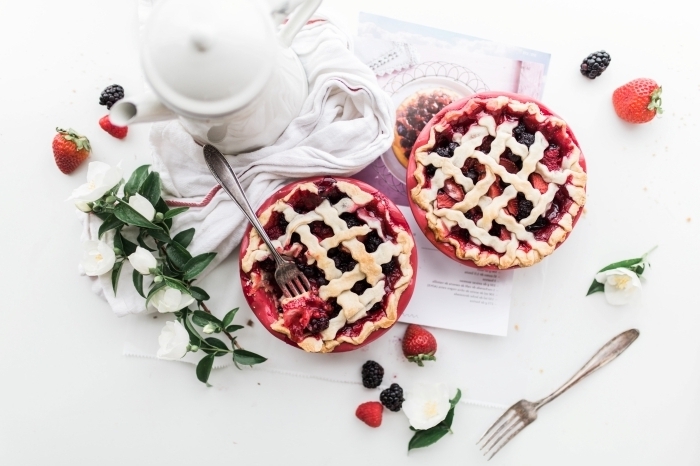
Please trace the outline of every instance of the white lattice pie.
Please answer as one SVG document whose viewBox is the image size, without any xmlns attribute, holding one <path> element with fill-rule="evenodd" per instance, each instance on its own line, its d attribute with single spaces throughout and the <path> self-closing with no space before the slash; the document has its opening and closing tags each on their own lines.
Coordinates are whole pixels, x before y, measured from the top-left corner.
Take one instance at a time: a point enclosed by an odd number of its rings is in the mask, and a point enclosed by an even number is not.
<svg viewBox="0 0 700 466">
<path fill-rule="evenodd" d="M 243 288 L 246 294 L 267 293 L 276 305 L 277 317 L 270 329 L 283 334 L 308 352 L 330 352 L 343 342 L 360 345 L 375 331 L 389 327 L 396 321 L 399 299 L 408 286 L 414 273 L 410 260 L 414 242 L 404 218 L 392 215 L 385 198 L 378 192 L 370 193 L 363 190 L 355 183 L 327 178 L 299 185 L 260 214 L 260 221 L 280 253 L 293 259 L 311 283 L 311 290 L 295 298 L 285 298 L 274 280 L 274 263 L 266 246 L 253 229 L 249 236 L 249 243 L 241 262 L 241 268 L 248 278 Z"/>
<path fill-rule="evenodd" d="M 502 96 L 490 98 L 473 98 L 447 111 L 430 128 L 429 141 L 415 151 L 416 170 L 413 174 L 417 184 L 411 191 L 412 200 L 424 211 L 427 223 L 438 241 L 452 245 L 457 258 L 473 261 L 478 266 L 496 266 L 501 269 L 516 266 L 530 266 L 550 254 L 572 229 L 574 219 L 585 203 L 586 174 L 580 149 L 564 121 L 541 110 L 535 103 L 522 102 Z"/>
</svg>

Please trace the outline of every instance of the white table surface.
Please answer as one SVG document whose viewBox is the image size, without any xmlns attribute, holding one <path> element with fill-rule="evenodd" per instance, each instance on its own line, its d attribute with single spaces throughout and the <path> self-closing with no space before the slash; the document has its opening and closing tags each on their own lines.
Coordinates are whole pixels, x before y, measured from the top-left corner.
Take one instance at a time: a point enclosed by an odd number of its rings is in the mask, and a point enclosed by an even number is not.
<svg viewBox="0 0 700 466">
<path fill-rule="evenodd" d="M 50 148 L 55 126 L 72 126 L 89 135 L 95 147 L 91 160 L 122 161 L 127 172 L 149 160 L 148 126 L 133 126 L 126 141 L 116 142 L 97 127 L 105 109 L 96 104 L 101 88 L 116 81 L 135 94 L 140 88 L 136 3 L 79 0 L 30 2 L 0 0 L 0 206 L 2 255 L 0 271 L 0 465 L 249 464 L 486 464 L 473 443 L 500 413 L 496 409 L 459 405 L 451 435 L 429 448 L 405 454 L 410 435 L 404 415 L 386 415 L 381 429 L 369 429 L 354 418 L 354 407 L 368 396 L 356 386 L 290 377 L 260 371 L 225 369 L 214 374 L 230 388 L 205 388 L 186 364 L 122 357 L 127 318 L 118 320 L 77 273 L 79 227 L 70 204 L 63 201 L 74 187 L 84 181 L 87 163 L 67 177 L 55 168 Z M 700 218 L 698 131 L 700 99 L 700 43 L 696 16 L 679 0 L 658 3 L 592 0 L 584 2 L 536 1 L 465 2 L 456 0 L 409 1 L 327 0 L 354 27 L 361 10 L 551 52 L 551 66 L 543 100 L 570 122 L 585 150 L 590 174 L 588 211 L 565 246 L 549 259 L 541 313 L 529 319 L 543 319 L 553 328 L 533 370 L 541 372 L 541 387 L 524 390 L 523 396 L 536 400 L 565 380 L 604 340 L 631 326 L 641 329 L 641 338 L 619 359 L 541 411 L 539 420 L 511 442 L 491 463 L 495 465 L 697 465 L 700 460 L 700 305 L 697 298 Z M 602 296 L 583 297 L 593 273 L 608 262 L 640 254 L 658 243 L 641 302 L 621 309 L 606 305 Z M 663 83 L 665 115 L 648 125 L 630 126 L 615 118 L 609 97 L 616 86 L 643 75 Z M 603 47 L 613 55 L 612 66 L 595 82 L 581 78 L 577 68 L 584 56 Z M 527 317 L 518 331 L 528 332 Z"/>
</svg>

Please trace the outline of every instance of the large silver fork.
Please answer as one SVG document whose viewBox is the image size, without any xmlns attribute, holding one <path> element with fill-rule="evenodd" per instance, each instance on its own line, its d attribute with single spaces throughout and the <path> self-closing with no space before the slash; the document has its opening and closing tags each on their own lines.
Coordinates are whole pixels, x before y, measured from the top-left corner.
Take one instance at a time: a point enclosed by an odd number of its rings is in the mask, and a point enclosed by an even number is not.
<svg viewBox="0 0 700 466">
<path fill-rule="evenodd" d="M 513 405 L 489 428 L 479 440 L 477 445 L 486 439 L 481 446 L 481 450 L 484 450 L 484 455 L 490 455 L 488 461 L 505 445 L 514 437 L 537 418 L 537 412 L 540 408 L 556 398 L 585 377 L 614 359 L 630 346 L 639 337 L 639 331 L 635 329 L 630 329 L 615 337 L 607 343 L 565 384 L 548 396 L 536 402 L 531 402 L 523 399 Z"/>
<path fill-rule="evenodd" d="M 294 262 L 281 256 L 273 245 L 269 237 L 260 223 L 247 198 L 232 168 L 220 151 L 213 146 L 208 144 L 203 147 L 205 161 L 214 177 L 231 198 L 241 209 L 267 246 L 276 263 L 276 267 L 274 276 L 277 283 L 286 297 L 292 297 L 297 296 L 310 289 L 309 281 L 303 273 L 299 270 Z"/>
</svg>

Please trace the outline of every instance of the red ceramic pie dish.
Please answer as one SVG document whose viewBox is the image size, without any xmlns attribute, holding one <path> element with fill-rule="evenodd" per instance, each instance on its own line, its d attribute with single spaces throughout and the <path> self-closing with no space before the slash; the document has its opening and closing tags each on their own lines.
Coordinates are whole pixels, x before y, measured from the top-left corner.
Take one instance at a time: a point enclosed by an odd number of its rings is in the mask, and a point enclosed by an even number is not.
<svg viewBox="0 0 700 466">
<path fill-rule="evenodd" d="M 404 254 L 404 262 L 409 263 L 412 270 L 412 274 L 407 284 L 398 298 L 398 303 L 394 302 L 396 309 L 396 320 L 389 326 L 385 328 L 377 328 L 374 330 L 359 343 L 354 343 L 345 341 L 338 343 L 333 343 L 338 345 L 327 350 L 312 352 L 342 352 L 351 351 L 362 347 L 376 340 L 388 331 L 390 327 L 399 318 L 410 301 L 414 288 L 417 269 L 417 254 L 415 246 L 412 243 L 412 235 L 409 227 L 404 217 L 398 208 L 388 199 L 382 194 L 374 188 L 362 182 L 353 179 L 337 177 L 315 177 L 297 181 L 286 186 L 280 189 L 267 199 L 256 212 L 259 218 L 275 204 L 279 200 L 284 198 L 293 193 L 289 201 L 292 202 L 301 191 L 296 188 L 302 185 L 308 185 L 308 183 L 324 184 L 341 182 L 350 184 L 373 196 L 377 203 L 372 206 L 381 205 L 380 209 L 384 216 L 388 221 L 384 225 L 390 224 L 399 229 L 398 231 L 404 230 L 411 239 L 411 245 L 410 252 Z M 274 287 L 269 286 L 265 288 L 255 285 L 256 278 L 251 275 L 256 269 L 254 268 L 245 273 L 244 268 L 244 257 L 253 237 L 256 241 L 260 241 L 254 233 L 250 224 L 246 231 L 241 244 L 239 266 L 240 264 L 240 278 L 245 298 L 257 318 L 272 335 L 290 345 L 300 349 L 303 347 L 292 339 L 290 334 L 286 335 L 275 328 L 281 322 L 282 316 L 278 307 L 279 300 L 276 296 L 280 291 Z M 380 302 L 375 304 L 376 309 L 372 308 L 364 319 L 357 320 L 358 325 L 369 319 L 379 320 L 371 312 L 378 314 L 386 311 L 382 306 L 388 307 L 387 303 L 389 294 L 387 294 Z M 273 217 L 268 217 L 268 219 L 262 218 L 261 222 L 268 232 L 273 240 L 277 237 L 283 238 L 280 231 L 270 231 L 274 222 Z M 333 231 L 329 229 L 327 234 L 318 233 L 319 229 L 323 229 L 324 225 L 314 225 L 320 222 L 315 222 L 310 224 L 309 232 L 313 233 L 320 240 L 327 238 L 329 234 L 333 236 Z M 305 270 L 303 266 L 302 269 L 313 285 L 316 276 L 321 276 L 322 283 L 329 284 L 319 266 L 316 272 Z M 349 320 L 345 327 L 338 331 L 338 335 L 344 332 L 351 336 L 351 332 L 354 332 L 357 327 L 353 327 Z M 304 265 L 307 259 L 302 259 L 309 251 L 304 247 L 304 252 L 296 259 L 297 263 Z M 358 294 L 362 294 L 363 288 L 365 289 L 370 286 L 367 284 L 358 290 L 354 287 L 351 291 L 357 291 Z M 347 222 L 347 227 L 355 226 L 360 228 L 360 222 L 354 221 L 353 224 Z M 297 211 L 311 210 L 312 214 L 314 205 L 303 209 L 294 209 Z M 362 240 L 366 242 L 370 235 L 358 237 Z M 364 252 L 375 249 L 363 244 L 367 249 L 363 249 Z M 284 220 L 283 226 L 282 230 L 286 231 L 285 228 L 288 223 Z M 312 322 L 309 322 L 309 325 L 303 328 L 308 329 L 312 328 Z M 356 261 L 352 261 L 358 269 L 360 266 Z M 300 242 L 299 233 L 295 233 Z M 387 277 L 385 282 L 389 283 L 390 279 Z M 398 261 L 395 256 L 391 261 Z M 345 274 L 349 271 L 345 269 L 342 273 Z M 391 276 L 393 272 L 385 272 Z M 345 251 L 346 257 L 351 256 Z M 317 263 L 309 267 L 316 267 Z M 347 217 L 343 214 L 343 218 L 347 219 Z M 324 244 L 321 240 L 318 244 Z M 366 208 L 370 211 L 370 206 Z M 387 236 L 388 241 L 391 236 Z M 344 248 L 344 246 L 339 246 L 339 248 Z M 404 270 L 405 264 L 401 269 Z M 354 265 L 351 264 L 348 269 Z M 347 228 L 343 225 L 343 229 Z M 336 310 L 336 317 L 338 313 Z"/>
<path fill-rule="evenodd" d="M 454 102 L 444 108 L 432 118 L 428 124 L 421 131 L 413 147 L 407 168 L 406 183 L 410 207 L 417 223 L 422 232 L 435 247 L 447 256 L 461 264 L 480 269 L 497 270 L 520 268 L 521 264 L 508 267 L 499 267 L 495 265 L 477 265 L 474 261 L 459 258 L 456 254 L 456 247 L 449 243 L 437 240 L 433 231 L 428 224 L 427 212 L 416 203 L 411 194 L 418 183 L 415 174 L 417 166 L 416 155 L 417 150 L 429 143 L 432 129 L 449 112 L 462 109 L 474 99 L 489 99 L 503 96 L 522 103 L 533 103 L 537 105 L 543 115 L 560 118 L 545 105 L 530 97 L 506 92 L 491 91 L 475 94 Z M 587 176 L 586 162 L 582 152 L 580 152 L 578 163 L 583 171 L 583 176 Z M 573 143 L 580 149 L 578 142 L 573 132 L 567 124 L 566 133 Z M 576 214 L 572 216 L 571 230 L 577 222 L 583 211 L 582 205 Z M 570 229 L 565 235 L 562 240 L 555 245 L 555 249 L 561 246 L 570 233 Z M 586 189 L 584 184 L 582 188 L 584 195 Z"/>
</svg>

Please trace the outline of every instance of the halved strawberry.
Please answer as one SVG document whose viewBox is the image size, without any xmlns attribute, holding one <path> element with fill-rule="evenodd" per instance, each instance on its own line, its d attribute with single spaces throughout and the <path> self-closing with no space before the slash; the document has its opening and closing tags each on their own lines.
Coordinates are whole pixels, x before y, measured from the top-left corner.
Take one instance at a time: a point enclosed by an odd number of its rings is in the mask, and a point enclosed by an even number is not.
<svg viewBox="0 0 700 466">
<path fill-rule="evenodd" d="M 489 188 L 487 195 L 493 199 L 499 196 L 503 193 L 503 189 L 501 188 L 500 183 L 501 180 L 499 176 L 496 176 L 496 179 Z"/>
<path fill-rule="evenodd" d="M 547 192 L 549 186 L 547 182 L 543 179 L 541 175 L 537 173 L 532 173 L 530 176 L 530 181 L 533 187 L 538 190 L 543 194 Z"/>
<path fill-rule="evenodd" d="M 540 162 L 546 166 L 550 171 L 561 170 L 561 165 L 562 161 L 561 152 L 559 146 L 552 144 L 546 149 L 545 149 L 543 157 Z"/>
<path fill-rule="evenodd" d="M 509 241 L 511 238 L 511 234 L 508 230 L 508 229 L 502 226 L 500 230 L 499 236 L 501 240 L 505 241 Z"/>
<path fill-rule="evenodd" d="M 444 192 L 440 190 L 437 195 L 436 205 L 438 209 L 446 208 L 449 209 L 453 207 L 457 202 L 451 197 Z"/>
<path fill-rule="evenodd" d="M 445 193 L 453 199 L 458 202 L 463 200 L 465 195 L 462 186 L 457 183 L 453 178 L 450 178 L 445 181 L 443 188 Z"/>
<path fill-rule="evenodd" d="M 506 210 L 514 217 L 518 215 L 518 201 L 517 197 L 512 199 L 508 202 Z"/>
<path fill-rule="evenodd" d="M 500 157 L 499 162 L 499 164 L 505 168 L 509 173 L 513 173 L 513 174 L 518 172 L 518 168 L 514 162 L 504 157 Z"/>
</svg>

